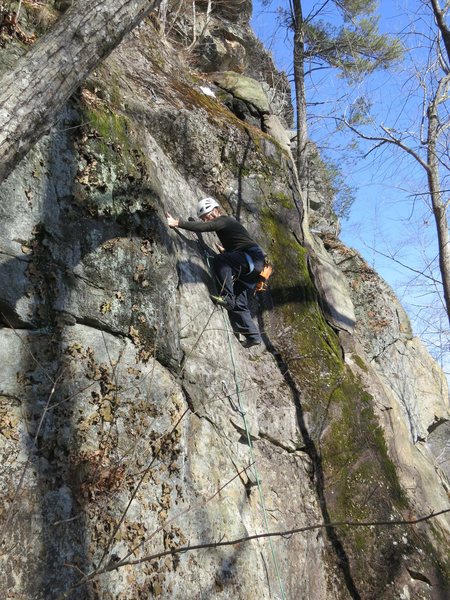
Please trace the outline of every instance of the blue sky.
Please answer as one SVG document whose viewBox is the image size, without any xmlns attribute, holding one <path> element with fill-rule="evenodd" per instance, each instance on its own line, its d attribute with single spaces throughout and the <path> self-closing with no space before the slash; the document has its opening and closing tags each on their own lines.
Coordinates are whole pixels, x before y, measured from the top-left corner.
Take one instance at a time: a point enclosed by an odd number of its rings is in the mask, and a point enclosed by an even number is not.
<svg viewBox="0 0 450 600">
<path fill-rule="evenodd" d="M 411 158 L 387 148 L 380 152 L 372 153 L 365 159 L 343 148 L 350 140 L 349 135 L 331 136 L 335 121 L 315 115 L 316 108 L 310 106 L 309 133 L 327 157 L 341 165 L 347 183 L 356 190 L 356 198 L 349 219 L 342 222 L 341 239 L 348 245 L 357 249 L 369 263 L 395 290 L 410 314 L 416 332 L 425 338 L 424 330 L 435 331 L 436 323 L 429 327 L 430 315 L 448 331 L 448 323 L 434 312 L 422 307 L 434 302 L 440 304 L 428 280 L 417 277 L 415 273 L 399 264 L 403 263 L 419 271 L 437 255 L 434 224 L 423 195 L 425 189 L 423 173 Z M 344 94 L 343 82 L 330 71 L 324 71 L 322 77 L 309 82 L 307 93 L 309 102 L 327 101 L 325 107 L 339 114 L 347 114 L 353 99 L 359 96 L 370 97 L 373 103 L 372 112 L 377 123 L 408 128 L 416 121 L 420 110 L 420 95 L 416 79 L 411 76 L 413 61 L 415 65 L 426 59 L 427 54 L 417 47 L 414 52 L 406 54 L 406 62 L 398 65 L 389 72 L 380 72 L 356 86 L 350 97 Z M 270 7 L 263 7 L 261 0 L 254 0 L 253 29 L 266 46 L 271 48 L 277 67 L 289 73 L 292 68 L 292 45 L 285 32 L 277 26 L 275 8 L 281 4 L 288 5 L 287 0 L 272 0 Z M 427 28 L 421 0 L 379 0 L 380 30 L 386 34 L 409 33 L 413 28 L 422 34 Z M 305 0 L 303 4 L 305 14 L 324 3 Z M 437 340 L 429 336 L 429 342 L 441 347 L 447 345 L 439 335 Z M 366 153 L 371 146 L 366 145 L 362 150 Z M 383 253 L 396 259 L 386 258 Z M 421 36 L 415 40 L 420 44 Z"/>
</svg>

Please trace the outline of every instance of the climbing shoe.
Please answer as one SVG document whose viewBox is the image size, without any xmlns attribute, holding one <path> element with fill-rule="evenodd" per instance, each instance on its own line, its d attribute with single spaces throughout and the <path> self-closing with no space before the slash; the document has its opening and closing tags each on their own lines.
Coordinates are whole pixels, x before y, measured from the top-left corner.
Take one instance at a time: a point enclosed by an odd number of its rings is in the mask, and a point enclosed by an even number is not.
<svg viewBox="0 0 450 600">
<path fill-rule="evenodd" d="M 260 340 L 252 339 L 246 339 L 242 344 L 243 347 L 248 349 L 249 348 L 260 345 L 261 343 L 261 341 Z"/>
<path fill-rule="evenodd" d="M 210 297 L 211 299 L 215 304 L 224 308 L 227 310 L 231 310 L 234 308 L 233 307 L 229 302 L 226 297 L 220 296 L 211 295 Z"/>
</svg>

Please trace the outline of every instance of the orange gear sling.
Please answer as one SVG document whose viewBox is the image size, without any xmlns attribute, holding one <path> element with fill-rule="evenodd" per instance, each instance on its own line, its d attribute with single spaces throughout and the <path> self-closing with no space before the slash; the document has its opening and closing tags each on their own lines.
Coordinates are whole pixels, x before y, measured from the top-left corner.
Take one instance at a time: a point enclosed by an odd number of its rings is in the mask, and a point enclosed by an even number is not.
<svg viewBox="0 0 450 600">
<path fill-rule="evenodd" d="M 268 287 L 268 281 L 273 272 L 273 268 L 266 256 L 265 261 L 265 265 L 263 269 L 259 275 L 259 280 L 255 288 L 255 294 L 267 291 Z"/>
</svg>

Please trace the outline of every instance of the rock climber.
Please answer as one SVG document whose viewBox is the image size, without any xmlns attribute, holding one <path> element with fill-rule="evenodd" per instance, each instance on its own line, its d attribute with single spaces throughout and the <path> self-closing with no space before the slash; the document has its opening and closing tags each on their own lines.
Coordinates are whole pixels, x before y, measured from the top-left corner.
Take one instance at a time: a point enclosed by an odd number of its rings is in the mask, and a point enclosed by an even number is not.
<svg viewBox="0 0 450 600">
<path fill-rule="evenodd" d="M 219 288 L 219 295 L 210 297 L 216 304 L 224 307 L 228 312 L 234 333 L 239 339 L 239 334 L 244 336 L 243 346 L 247 348 L 261 344 L 262 339 L 258 328 L 252 319 L 248 304 L 248 292 L 255 288 L 265 262 L 264 252 L 260 247 L 251 237 L 246 229 L 233 217 L 223 214 L 217 201 L 210 196 L 199 200 L 197 208 L 197 215 L 201 221 L 188 221 L 173 218 L 169 213 L 165 214 L 170 228 L 179 228 L 199 233 L 210 232 L 216 232 L 222 245 L 217 244 L 220 253 L 214 256 L 213 267 Z"/>
</svg>

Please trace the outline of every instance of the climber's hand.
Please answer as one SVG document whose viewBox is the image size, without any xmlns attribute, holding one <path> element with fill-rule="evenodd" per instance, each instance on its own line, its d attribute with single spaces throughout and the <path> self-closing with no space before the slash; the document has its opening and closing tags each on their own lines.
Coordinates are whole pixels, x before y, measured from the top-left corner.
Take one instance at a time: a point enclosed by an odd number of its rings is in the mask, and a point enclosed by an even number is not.
<svg viewBox="0 0 450 600">
<path fill-rule="evenodd" d="M 179 221 L 178 219 L 174 219 L 169 213 L 166 213 L 167 221 L 169 227 L 171 228 L 175 228 L 179 226 Z"/>
<path fill-rule="evenodd" d="M 215 244 L 217 249 L 220 253 L 223 253 L 225 250 L 225 248 L 221 245 L 217 243 Z"/>
</svg>

